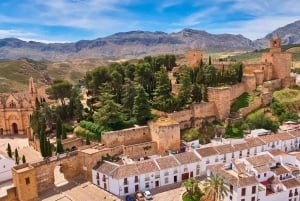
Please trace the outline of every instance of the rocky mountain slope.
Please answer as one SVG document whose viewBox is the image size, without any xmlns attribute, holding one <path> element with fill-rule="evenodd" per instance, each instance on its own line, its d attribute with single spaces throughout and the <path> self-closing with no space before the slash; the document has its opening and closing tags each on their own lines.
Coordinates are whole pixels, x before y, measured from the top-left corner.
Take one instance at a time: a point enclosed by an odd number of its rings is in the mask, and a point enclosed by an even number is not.
<svg viewBox="0 0 300 201">
<path fill-rule="evenodd" d="M 106 37 L 93 40 L 83 40 L 73 43 L 56 43 L 48 44 L 31 41 L 27 42 L 14 38 L 0 39 L 0 59 L 16 59 L 21 57 L 25 57 L 37 60 L 60 60 L 93 58 L 108 59 L 120 59 L 118 58 L 128 59 L 145 56 L 145 55 L 169 53 L 182 54 L 191 49 L 202 49 L 208 52 L 238 51 L 245 50 L 250 51 L 256 49 L 263 48 L 268 46 L 268 40 L 275 35 L 283 38 L 283 44 L 289 44 L 300 43 L 300 21 L 298 21 L 280 28 L 269 34 L 265 38 L 252 41 L 240 35 L 224 34 L 215 35 L 202 31 L 189 29 L 185 29 L 176 33 L 153 32 L 135 31 L 119 33 Z"/>
</svg>

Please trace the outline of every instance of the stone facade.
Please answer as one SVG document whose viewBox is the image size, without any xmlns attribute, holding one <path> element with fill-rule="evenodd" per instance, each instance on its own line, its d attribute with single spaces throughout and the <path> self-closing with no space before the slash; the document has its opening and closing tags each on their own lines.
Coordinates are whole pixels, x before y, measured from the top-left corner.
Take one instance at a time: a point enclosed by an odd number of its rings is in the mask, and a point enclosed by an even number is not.
<svg viewBox="0 0 300 201">
<path fill-rule="evenodd" d="M 35 86 L 32 78 L 30 78 L 29 81 L 28 91 L 20 93 L 12 93 L 5 97 L 0 98 L 0 135 L 11 135 L 16 134 L 25 135 L 30 136 L 29 118 L 33 111 L 35 104 L 35 100 L 40 97 Z"/>
</svg>

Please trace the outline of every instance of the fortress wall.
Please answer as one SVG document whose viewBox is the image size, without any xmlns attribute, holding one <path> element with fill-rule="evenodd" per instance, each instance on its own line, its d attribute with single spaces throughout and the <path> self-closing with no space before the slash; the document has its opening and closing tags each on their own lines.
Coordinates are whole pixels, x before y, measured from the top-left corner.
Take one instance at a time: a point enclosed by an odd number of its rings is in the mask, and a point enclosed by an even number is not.
<svg viewBox="0 0 300 201">
<path fill-rule="evenodd" d="M 172 119 L 178 122 L 182 122 L 189 121 L 192 117 L 192 110 L 190 109 L 186 109 L 186 110 L 171 112 L 173 113 L 167 113 L 167 117 Z"/>
<path fill-rule="evenodd" d="M 290 87 L 295 86 L 296 82 L 296 77 L 288 77 L 283 79 L 282 80 L 282 87 Z"/>
<path fill-rule="evenodd" d="M 261 64 L 262 63 L 243 63 L 244 67 L 243 72 L 245 74 L 252 74 L 256 71 L 259 70 L 263 70 L 263 68 Z"/>
<path fill-rule="evenodd" d="M 135 158 L 135 159 L 143 157 L 157 154 L 157 143 L 155 142 L 146 142 L 148 143 L 144 143 L 132 145 L 124 146 L 123 150 L 124 154 L 125 155 L 130 157 L 131 158 Z"/>
<path fill-rule="evenodd" d="M 178 111 L 171 113 L 167 113 L 167 117 L 172 119 L 178 122 L 180 126 L 180 129 L 188 128 L 191 127 L 191 120 L 193 116 L 192 114 L 192 110 L 191 109 L 187 109 L 187 110 Z"/>
<path fill-rule="evenodd" d="M 82 139 L 77 137 L 75 137 L 71 138 L 62 140 L 62 143 L 61 141 L 64 150 L 68 149 L 71 150 L 72 150 L 73 147 L 77 148 L 83 145 L 83 141 Z"/>
<path fill-rule="evenodd" d="M 230 105 L 229 100 L 231 100 L 231 91 L 230 87 L 221 87 L 215 88 L 209 87 L 208 90 L 208 97 L 209 101 L 213 101 L 215 103 L 216 111 L 217 118 L 221 120 L 225 119 L 229 114 L 230 112 Z M 229 101 L 226 101 L 227 100 Z"/>
<path fill-rule="evenodd" d="M 248 114 L 254 110 L 258 109 L 262 104 L 262 99 L 260 98 L 258 98 L 254 100 L 255 101 L 251 103 L 248 107 L 242 108 L 239 110 L 240 115 L 244 117 Z"/>
<path fill-rule="evenodd" d="M 245 92 L 245 83 L 237 83 L 239 84 L 232 85 L 230 88 L 230 101 L 234 100 L 235 99 L 241 95 L 241 94 Z"/>
<path fill-rule="evenodd" d="M 151 137 L 150 130 L 148 126 L 141 126 L 143 127 L 138 127 L 132 128 L 116 131 L 108 132 L 104 132 L 102 135 L 101 143 L 105 144 L 108 147 L 114 147 L 122 145 L 126 145 L 137 144 L 151 141 Z"/>
<path fill-rule="evenodd" d="M 244 75 L 243 78 L 242 82 L 245 84 L 245 91 L 250 92 L 256 89 L 256 76 L 255 78 L 254 74 L 250 75 Z"/>
<path fill-rule="evenodd" d="M 262 85 L 264 80 L 264 72 L 260 70 L 256 70 L 255 72 L 254 70 L 254 74 L 256 79 L 256 85 Z"/>
<path fill-rule="evenodd" d="M 263 87 L 268 89 L 271 93 L 272 92 L 276 90 L 281 88 L 281 80 L 279 79 L 273 79 L 275 80 L 270 80 L 263 83 Z"/>
<path fill-rule="evenodd" d="M 203 103 L 194 104 L 192 107 L 193 117 L 196 119 L 203 118 L 212 117 L 216 116 L 216 110 L 215 103 L 213 102 L 201 102 Z"/>
</svg>

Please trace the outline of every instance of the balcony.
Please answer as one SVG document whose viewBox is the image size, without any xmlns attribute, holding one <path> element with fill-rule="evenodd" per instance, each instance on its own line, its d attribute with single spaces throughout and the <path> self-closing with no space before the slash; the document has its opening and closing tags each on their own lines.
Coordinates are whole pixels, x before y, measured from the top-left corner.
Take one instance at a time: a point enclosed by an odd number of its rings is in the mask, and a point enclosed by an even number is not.
<svg viewBox="0 0 300 201">
<path fill-rule="evenodd" d="M 124 185 L 128 185 L 128 181 L 124 181 L 123 183 Z"/>
<path fill-rule="evenodd" d="M 145 177 L 145 181 L 149 181 L 150 179 L 150 177 Z"/>
<path fill-rule="evenodd" d="M 155 175 L 155 179 L 161 178 L 160 177 L 160 175 Z"/>
</svg>

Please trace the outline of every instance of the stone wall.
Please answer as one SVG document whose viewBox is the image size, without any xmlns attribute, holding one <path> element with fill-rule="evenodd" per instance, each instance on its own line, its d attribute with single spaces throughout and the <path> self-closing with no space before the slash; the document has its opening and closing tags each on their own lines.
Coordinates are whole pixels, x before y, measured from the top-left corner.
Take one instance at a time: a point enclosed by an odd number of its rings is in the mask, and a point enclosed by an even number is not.
<svg viewBox="0 0 300 201">
<path fill-rule="evenodd" d="M 0 201 L 19 201 L 19 199 L 17 197 L 17 192 L 16 187 L 12 187 L 6 190 L 6 192 L 7 194 L 3 196 L 0 197 Z"/>
<path fill-rule="evenodd" d="M 169 149 L 170 150 L 179 150 L 180 148 L 180 128 L 179 123 L 169 118 L 160 118 L 156 120 L 148 122 L 148 124 L 150 128 L 151 133 L 152 141 L 155 141 L 157 144 L 157 150 L 158 150 L 157 154 L 165 155 L 168 154 Z"/>
<path fill-rule="evenodd" d="M 256 89 L 256 76 L 255 78 L 254 74 L 250 75 L 244 75 L 242 81 L 245 85 L 245 91 L 247 92 L 251 92 Z"/>
<path fill-rule="evenodd" d="M 257 98 L 251 103 L 250 103 L 248 107 L 243 108 L 242 107 L 239 111 L 240 116 L 244 117 L 246 116 L 253 111 L 259 108 L 262 104 L 262 100 L 261 98 Z"/>
<path fill-rule="evenodd" d="M 79 161 L 77 156 L 77 152 L 71 152 L 67 154 L 62 154 L 58 156 L 54 156 L 49 158 L 46 160 L 36 163 L 30 164 L 34 167 L 36 174 L 36 178 L 38 190 L 38 192 L 41 192 L 53 187 L 54 183 L 54 168 L 58 166 L 62 166 L 62 171 L 66 179 L 68 180 L 77 176 L 81 175 L 81 169 Z"/>
<path fill-rule="evenodd" d="M 216 110 L 215 103 L 213 102 L 201 102 L 203 103 L 195 104 L 191 107 L 193 108 L 192 113 L 194 118 L 197 119 L 201 119 L 210 117 L 214 117 L 218 115 L 216 115 Z"/>
<path fill-rule="evenodd" d="M 231 101 L 237 98 L 242 94 L 244 93 L 246 89 L 245 90 L 245 85 L 247 85 L 243 82 L 241 83 L 240 83 L 230 86 L 230 101 Z"/>
<path fill-rule="evenodd" d="M 74 137 L 70 138 L 62 140 L 62 143 L 61 141 L 64 150 L 68 149 L 69 150 L 76 149 L 81 146 L 84 145 L 83 140 L 81 138 L 77 137 Z"/>
<path fill-rule="evenodd" d="M 186 56 L 187 62 L 187 66 L 192 67 L 198 67 L 200 62 L 203 57 L 203 51 L 201 50 L 191 50 L 189 51 L 188 51 Z"/>
<path fill-rule="evenodd" d="M 276 90 L 280 89 L 281 87 L 281 81 L 280 79 L 277 79 L 273 80 L 267 81 L 263 83 L 263 87 L 268 89 L 268 91 L 273 92 Z"/>
<path fill-rule="evenodd" d="M 81 175 L 85 177 L 84 178 L 90 181 L 92 181 L 92 168 L 96 165 L 97 161 L 99 161 L 101 160 L 103 156 L 107 156 L 107 155 L 111 156 L 120 155 L 123 153 L 123 147 L 125 146 L 116 146 L 118 147 L 110 148 L 104 148 L 100 149 L 96 147 L 92 148 L 89 148 L 84 150 L 78 151 L 78 162 L 80 166 L 79 168 L 81 172 Z"/>
<path fill-rule="evenodd" d="M 114 147 L 122 145 L 129 145 L 142 143 L 151 141 L 151 137 L 149 127 L 147 126 L 141 126 L 143 127 L 138 127 L 126 129 L 121 130 L 117 131 L 106 132 L 102 133 L 101 143 L 105 144 L 108 147 Z"/>
<path fill-rule="evenodd" d="M 215 103 L 216 110 L 216 114 L 217 118 L 221 120 L 225 119 L 229 115 L 230 111 L 230 105 L 231 95 L 230 91 L 231 91 L 230 87 L 223 87 L 215 88 L 209 87 L 208 90 L 208 97 L 209 101 L 211 101 Z"/>
<path fill-rule="evenodd" d="M 264 75 L 263 71 L 259 70 L 255 70 L 257 71 L 254 71 L 254 73 L 256 80 L 256 85 L 262 85 L 264 80 Z"/>
<path fill-rule="evenodd" d="M 282 87 L 292 87 L 296 85 L 296 78 L 294 77 L 288 77 L 283 79 L 282 80 Z"/>
<path fill-rule="evenodd" d="M 271 103 L 273 98 L 272 93 L 268 92 L 263 92 L 265 93 L 261 94 L 262 104 L 264 106 L 269 105 L 267 104 Z"/>
<path fill-rule="evenodd" d="M 131 156 L 129 157 L 135 159 L 147 156 L 149 156 L 157 154 L 157 143 L 152 141 L 152 142 L 143 143 L 139 144 L 124 146 L 124 152 L 123 150 L 125 156 Z"/>
</svg>

